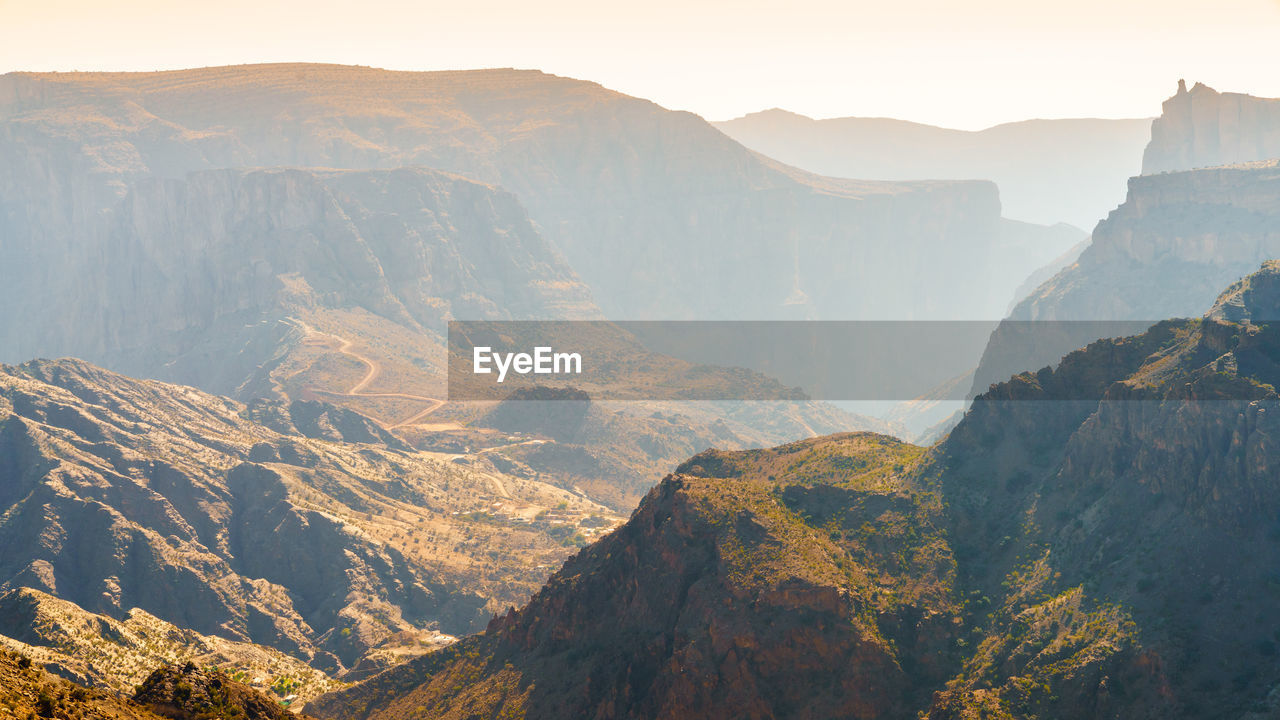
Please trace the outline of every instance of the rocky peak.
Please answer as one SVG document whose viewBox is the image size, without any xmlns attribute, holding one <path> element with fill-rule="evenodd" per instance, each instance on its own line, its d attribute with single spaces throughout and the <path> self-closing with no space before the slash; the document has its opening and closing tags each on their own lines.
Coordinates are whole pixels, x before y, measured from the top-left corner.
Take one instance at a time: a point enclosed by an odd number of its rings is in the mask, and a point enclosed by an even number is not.
<svg viewBox="0 0 1280 720">
<path fill-rule="evenodd" d="M 1188 91 L 1184 80 L 1180 80 L 1177 93 L 1163 103 L 1162 114 L 1152 124 L 1151 139 L 1144 154 L 1142 174 L 1149 174 L 1280 158 L 1280 99 L 1262 98 L 1236 93 L 1223 93 L 1198 82 Z"/>
</svg>

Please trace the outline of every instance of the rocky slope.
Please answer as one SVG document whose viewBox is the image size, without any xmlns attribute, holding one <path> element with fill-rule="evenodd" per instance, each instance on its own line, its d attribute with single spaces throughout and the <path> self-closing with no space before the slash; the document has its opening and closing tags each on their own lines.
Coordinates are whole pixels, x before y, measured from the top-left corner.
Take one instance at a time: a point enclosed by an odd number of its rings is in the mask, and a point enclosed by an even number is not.
<svg viewBox="0 0 1280 720">
<path fill-rule="evenodd" d="M 626 525 L 573 558 L 526 607 L 494 620 L 485 633 L 314 702 L 308 711 L 333 718 L 656 717 L 1096 718 L 1258 718 L 1275 716 L 1280 676 L 1274 659 L 1280 604 L 1274 587 L 1280 495 L 1271 481 L 1280 469 L 1280 330 L 1262 320 L 1280 317 L 1280 263 L 1273 263 L 1225 293 L 1205 319 L 1163 322 L 1140 336 L 1100 341 L 1065 358 L 1057 369 L 1019 375 L 982 396 L 944 443 L 929 451 L 870 434 L 835 436 L 765 450 L 700 453 L 652 492 Z"/>
<path fill-rule="evenodd" d="M 526 608 L 493 621 L 487 632 L 307 707 L 323 717 L 460 717 L 509 715 L 520 717 L 884 717 L 924 702 L 899 659 L 948 652 L 948 634 L 958 608 L 951 598 L 947 559 L 936 522 L 938 506 L 900 492 L 903 473 L 921 457 L 920 450 L 877 435 L 852 435 L 739 454 L 711 452 L 695 457 L 653 491 L 625 527 L 574 558 Z M 880 555 L 881 535 L 906 541 L 913 549 L 898 559 Z M 928 676 L 943 668 L 928 661 L 910 670 Z"/>
<path fill-rule="evenodd" d="M 372 423 L 352 413 L 313 402 L 241 404 L 184 387 L 129 379 L 71 360 L 0 368 L 0 479 L 0 592 L 28 587 L 127 623 L 137 609 L 185 631 L 274 647 L 331 674 L 351 667 L 369 650 L 402 636 L 460 635 L 481 627 L 492 611 L 525 598 L 567 553 L 574 537 L 589 537 L 615 523 L 603 507 L 536 480 L 465 467 L 385 441 Z"/>
<path fill-rule="evenodd" d="M 1144 152 L 1142 174 L 1151 174 L 1280 158 L 1280 99 L 1262 98 L 1236 93 L 1221 93 L 1199 82 L 1188 91 L 1184 82 L 1180 81 L 1177 93 L 1163 104 L 1162 115 L 1152 124 L 1151 141 Z"/>
<path fill-rule="evenodd" d="M 775 108 L 713 125 L 749 148 L 780 161 L 826 176 L 895 180 L 948 179 L 985 179 L 997 183 L 1006 217 L 1047 225 L 1067 222 L 1079 228 L 1090 228 L 1123 199 L 1125 179 L 1140 172 L 1143 148 L 1150 137 L 1151 119 L 1102 120 L 1098 119 L 1032 120 L 995 126 L 979 131 L 956 130 L 885 118 L 838 118 L 818 120 Z"/>
</svg>

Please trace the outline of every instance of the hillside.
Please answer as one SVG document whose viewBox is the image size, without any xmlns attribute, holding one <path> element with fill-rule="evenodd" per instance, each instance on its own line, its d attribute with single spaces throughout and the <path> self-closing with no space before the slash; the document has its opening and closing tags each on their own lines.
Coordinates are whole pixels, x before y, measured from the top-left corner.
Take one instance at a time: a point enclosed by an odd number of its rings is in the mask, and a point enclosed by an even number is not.
<svg viewBox="0 0 1280 720">
<path fill-rule="evenodd" d="M 161 716 L 106 691 L 87 689 L 48 674 L 29 659 L 7 650 L 0 650 L 0 710 L 5 717 L 26 719 L 55 717 L 57 713 L 75 713 L 86 720 L 160 720 Z"/>
<path fill-rule="evenodd" d="M 898 658 L 903 651 L 923 656 L 947 649 L 945 636 L 957 609 L 946 577 L 913 578 L 948 564 L 936 525 L 938 506 L 903 493 L 905 472 L 923 455 L 920 450 L 878 435 L 853 435 L 801 442 L 772 450 L 699 454 L 652 491 L 626 526 L 572 559 L 525 608 L 493 621 L 486 633 L 307 707 L 321 717 L 458 717 L 509 715 L 515 717 L 882 717 L 922 702 Z M 913 547 L 899 563 L 876 552 L 889 536 Z M 912 670 L 926 676 L 932 669 L 924 664 Z"/>
<path fill-rule="evenodd" d="M 272 648 L 205 635 L 167 623 L 141 609 L 131 609 L 123 619 L 87 612 L 75 604 L 29 588 L 17 588 L 0 596 L 0 643 L 54 674 L 77 683 L 129 696 L 157 667 L 191 662 L 201 667 L 223 668 L 247 685 L 287 702 L 301 704 L 324 692 L 341 687 L 341 683 L 300 660 Z"/>
<path fill-rule="evenodd" d="M 482 627 L 492 612 L 527 598 L 575 545 L 619 522 L 615 514 L 582 497 L 531 478 L 506 475 L 492 467 L 459 465 L 449 457 L 413 451 L 360 415 L 314 402 L 242 404 L 185 387 L 125 378 L 77 361 L 64 360 L 0 367 L 0 545 L 0 593 L 27 587 L 115 620 L 102 620 L 63 608 L 10 606 L 4 635 L 85 660 L 86 643 L 104 656 L 85 676 L 108 674 L 116 684 L 147 663 L 223 651 L 226 665 L 236 667 L 250 648 L 211 647 L 208 637 L 272 647 L 330 675 L 373 661 L 374 667 L 395 658 L 394 646 L 422 652 Z M 78 630 L 84 623 L 120 631 L 115 640 L 96 643 Z M 26 629 L 24 616 L 47 618 Z"/>
<path fill-rule="evenodd" d="M 485 633 L 309 704 L 307 711 L 330 718 L 598 717 L 603 718 L 745 717 L 992 718 L 1257 718 L 1274 716 L 1280 672 L 1272 661 L 1280 603 L 1270 569 L 1280 560 L 1275 527 L 1280 494 L 1270 481 L 1280 470 L 1280 329 L 1260 321 L 1280 316 L 1280 263 L 1271 263 L 1226 293 L 1205 319 L 1163 322 L 1140 336 L 1100 341 L 1065 358 L 1057 369 L 1019 375 L 982 396 L 945 442 L 930 451 L 871 434 L 835 435 L 765 450 L 699 453 L 653 490 L 627 524 L 571 559 L 525 607 L 494 620 Z"/>
<path fill-rule="evenodd" d="M 193 666 L 157 670 L 141 685 L 136 697 L 128 698 L 98 689 L 87 688 L 51 675 L 23 654 L 0 650 L 0 710 L 5 717 L 32 720 L 36 718 L 56 718 L 60 720 L 195 720 L 283 720 L 307 717 L 291 713 L 276 702 L 216 671 L 199 670 Z"/>
<path fill-rule="evenodd" d="M 930 179 L 985 179 L 997 184 L 1005 217 L 1047 225 L 1067 223 L 1087 230 L 1123 200 L 1125 179 L 1141 172 L 1143 148 L 1151 134 L 1151 119 L 1102 120 L 1098 119 L 1032 120 L 1000 125 L 978 131 L 954 130 L 893 119 L 848 117 L 819 120 L 775 108 L 713 125 L 745 146 L 777 160 L 826 176 L 903 181 Z"/>
</svg>

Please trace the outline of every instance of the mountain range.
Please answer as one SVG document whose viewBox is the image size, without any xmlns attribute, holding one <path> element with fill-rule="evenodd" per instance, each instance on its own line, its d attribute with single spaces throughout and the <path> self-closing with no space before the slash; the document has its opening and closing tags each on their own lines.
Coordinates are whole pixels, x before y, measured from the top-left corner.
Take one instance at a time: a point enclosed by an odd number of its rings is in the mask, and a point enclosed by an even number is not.
<svg viewBox="0 0 1280 720">
<path fill-rule="evenodd" d="M 1007 217 L 1047 225 L 1065 223 L 1088 230 L 1123 199 L 1125 179 L 1141 171 L 1143 148 L 1151 136 L 1151 119 L 1094 119 L 1028 120 L 975 131 L 954 130 L 894 119 L 849 117 L 818 120 L 777 108 L 714 124 L 719 129 L 751 149 L 778 160 L 819 174 L 839 177 L 896 180 L 951 179 L 986 179 L 998 185 L 1003 212 Z"/>
<path fill-rule="evenodd" d="M 891 123 L 815 121 L 772 112 L 720 126 L 588 83 L 530 71 L 394 72 L 358 67 L 288 64 L 149 73 L 14 73 L 0 77 L 0 303 L 0 455 L 0 709 L 21 716 L 280 719 L 282 706 L 330 719 L 519 717 L 1214 718 L 1253 720 L 1280 714 L 1280 596 L 1276 592 L 1280 351 L 1275 101 L 1182 86 L 1152 126 L 1143 169 L 1117 208 L 1113 182 L 1134 160 L 1131 136 L 1150 121 L 1044 121 L 967 135 Z M 972 378 L 973 405 L 929 447 L 902 442 L 903 424 L 851 415 L 821 403 L 602 403 L 580 389 L 464 404 L 447 397 L 444 331 L 449 320 L 652 318 L 743 319 L 994 319 L 1008 314 Z M 829 147 L 899 147 L 918 169 L 945 160 L 971 179 L 838 179 L 730 136 L 751 127 L 818 138 Z M 1065 178 L 1081 195 L 1062 195 L 1035 213 L 1108 213 L 1087 242 L 1069 225 L 1039 226 L 1008 210 Z M 1030 348 L 1009 332 L 1014 322 L 1143 320 L 1148 329 L 1118 338 L 1084 327 Z M 988 154 L 1019 161 L 997 179 L 978 160 Z M 864 138 L 844 146 L 825 131 Z"/>
</svg>

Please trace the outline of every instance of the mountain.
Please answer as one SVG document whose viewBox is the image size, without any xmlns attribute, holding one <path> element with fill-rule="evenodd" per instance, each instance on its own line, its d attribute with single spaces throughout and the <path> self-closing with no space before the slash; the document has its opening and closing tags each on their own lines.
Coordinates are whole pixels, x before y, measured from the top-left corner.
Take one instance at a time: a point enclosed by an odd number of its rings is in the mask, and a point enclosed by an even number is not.
<svg viewBox="0 0 1280 720">
<path fill-rule="evenodd" d="M 190 385 L 239 400 L 323 401 L 361 414 L 412 447 L 468 456 L 508 443 L 503 434 L 470 424 L 487 410 L 447 401 L 443 335 L 447 319 L 599 318 L 603 316 L 722 318 L 999 317 L 1019 279 L 1074 239 L 1001 220 L 996 190 L 986 182 L 873 183 L 826 179 L 759 157 L 697 118 L 577 80 L 517 70 L 423 73 L 297 63 L 152 73 L 10 73 L 0 79 L 0 302 L 12 310 L 0 320 L 0 363 L 70 355 L 128 375 Z M 659 438 L 673 450 L 610 462 L 615 477 L 656 478 L 701 445 L 673 424 Z M 790 440 L 765 413 L 694 412 L 709 423 L 723 421 L 746 445 Z M 822 407 L 787 411 L 797 434 L 873 426 Z M 628 511 L 644 488 L 603 489 L 596 497 Z M 579 475 L 542 478 L 572 489 Z"/>
<path fill-rule="evenodd" d="M 954 130 L 894 119 L 852 117 L 818 120 L 775 108 L 713 125 L 744 145 L 767 156 L 824 176 L 889 180 L 954 179 L 984 179 L 997 183 L 1005 216 L 1044 225 L 1064 223 L 1089 229 L 1123 199 L 1125 179 L 1140 172 L 1143 148 L 1151 134 L 1151 119 L 1098 120 L 1094 119 L 1033 120 L 1004 124 L 978 131 Z"/>
<path fill-rule="evenodd" d="M 827 179 L 785 166 L 749 151 L 692 114 L 676 112 L 581 81 L 517 70 L 418 73 L 323 65 L 262 65 L 151 73 L 14 73 L 0 77 L 0 189 L 7 242 L 0 267 L 24 269 L 5 277 L 6 300 L 52 322 L 41 301 L 67 277 L 56 270 L 68 258 L 109 256 L 113 227 L 164 222 L 141 217 L 128 199 L 137 184 L 157 178 L 184 180 L 189 172 L 251 167 L 336 168 L 360 170 L 430 167 L 510 191 L 611 318 L 672 318 L 913 317 L 945 313 L 995 317 L 1019 280 L 989 269 L 1001 222 L 997 191 L 991 183 L 970 181 L 874 182 Z M 0 333 L 16 361 L 35 355 L 78 354 L 95 361 L 103 359 L 76 346 L 47 349 L 22 332 Z M 325 217 L 324 234 L 337 258 L 363 253 L 340 217 Z M 235 267 L 208 265 L 216 277 L 259 273 L 287 285 L 286 267 L 241 260 Z M 363 227 L 359 236 L 372 248 L 405 242 L 395 221 Z M 183 252 L 200 259 L 217 250 L 196 237 L 176 240 Z M 186 212 L 218 216 L 221 199 L 206 209 L 198 192 Z M 450 220 L 489 227 L 492 218 L 451 211 Z M 266 253 L 279 236 L 259 232 Z M 1036 250 L 1049 259 L 1066 248 Z M 484 295 L 492 290 L 466 284 L 463 288 Z M 493 270 L 480 266 L 477 278 L 493 277 Z M 72 323 L 69 339 L 85 330 Z M 92 287 L 111 278 L 83 280 Z"/>
<path fill-rule="evenodd" d="M 981 396 L 945 442 L 928 450 L 872 434 L 836 435 L 763 450 L 700 453 L 653 489 L 628 523 L 571 559 L 525 607 L 495 619 L 484 633 L 312 702 L 306 710 L 323 718 L 630 717 L 1065 718 L 1263 718 L 1280 710 L 1280 669 L 1274 664 L 1280 597 L 1274 590 L 1280 493 L 1272 481 L 1280 467 L 1280 328 L 1262 320 L 1280 317 L 1280 263 L 1274 262 L 1226 291 L 1204 319 L 1166 321 L 1137 336 L 1099 341 L 1065 357 L 1057 368 L 1018 375 Z"/>
<path fill-rule="evenodd" d="M 258 401 L 250 406 L 185 387 L 126 378 L 71 359 L 0 367 L 0 565 L 0 594 L 28 587 L 124 625 L 56 609 L 51 622 L 25 632 L 25 619 L 51 615 L 30 607 L 1 624 L 20 641 L 35 646 L 76 645 L 82 623 L 154 638 L 166 624 L 191 633 L 173 633 L 163 653 L 198 654 L 206 636 L 273 647 L 333 676 L 355 666 L 390 643 L 432 649 L 443 635 L 463 635 L 481 628 L 492 612 L 528 597 L 574 545 L 617 524 L 618 518 L 598 504 L 535 479 L 505 475 L 491 466 L 466 466 L 409 448 L 358 414 L 317 402 Z M 110 672 L 117 680 L 153 655 L 137 655 L 136 642 L 118 638 L 105 654 L 126 659 Z"/>
<path fill-rule="evenodd" d="M 1151 174 L 1280 158 L 1280 99 L 1262 98 L 1236 93 L 1221 93 L 1198 82 L 1188 91 L 1184 82 L 1180 81 L 1177 93 L 1164 102 L 1161 116 L 1152 125 L 1151 141 L 1144 152 L 1143 174 Z"/>
<path fill-rule="evenodd" d="M 1090 244 L 1074 262 L 1043 282 L 1016 305 L 992 337 L 974 378 L 973 395 L 1013 373 L 1050 364 L 1067 352 L 1116 331 L 1115 321 L 1154 321 L 1161 318 L 1194 316 L 1213 300 L 1219 288 L 1246 275 L 1264 261 L 1280 256 L 1280 240 L 1275 232 L 1277 203 L 1280 199 L 1280 145 L 1272 141 L 1280 135 L 1280 105 L 1276 101 L 1217 92 L 1199 83 L 1189 92 L 1181 81 L 1177 94 L 1164 102 L 1164 112 L 1153 124 L 1152 138 L 1146 150 L 1145 175 L 1130 179 L 1127 201 L 1096 226 Z"/>
<path fill-rule="evenodd" d="M 307 711 L 323 717 L 456 717 L 509 715 L 516 717 L 883 717 L 923 702 L 896 658 L 895 645 L 919 651 L 921 657 L 945 651 L 954 608 L 946 579 L 915 577 L 942 561 L 936 504 L 906 495 L 898 478 L 922 458 L 920 449 L 876 435 L 849 435 L 742 453 L 709 452 L 695 457 L 652 491 L 624 527 L 572 559 L 524 609 L 493 620 L 486 633 L 309 705 Z M 907 540 L 906 563 L 876 565 L 876 547 Z M 827 524 L 833 504 L 845 503 L 836 523 L 849 526 L 848 536 Z M 926 663 L 912 670 L 925 676 L 937 671 Z M 927 619 L 913 609 L 918 604 L 934 608 Z M 812 528 L 801 515 L 816 513 Z M 784 484 L 767 479 L 776 472 Z"/>
</svg>

